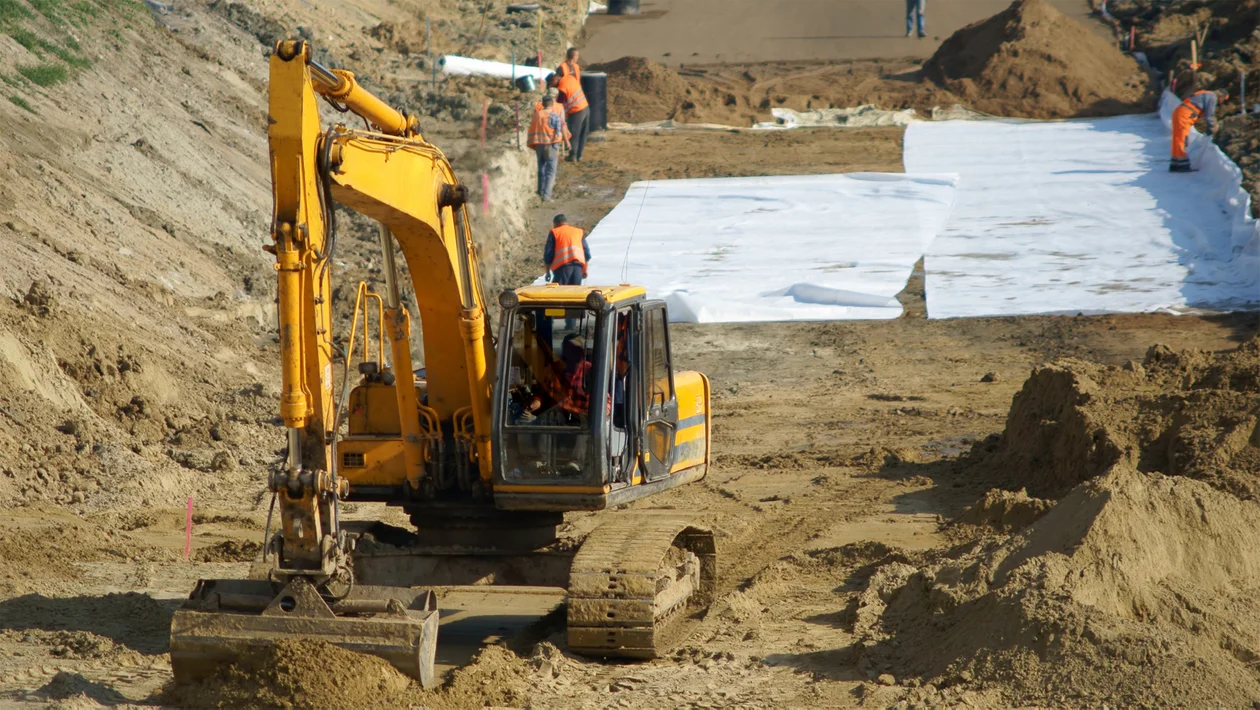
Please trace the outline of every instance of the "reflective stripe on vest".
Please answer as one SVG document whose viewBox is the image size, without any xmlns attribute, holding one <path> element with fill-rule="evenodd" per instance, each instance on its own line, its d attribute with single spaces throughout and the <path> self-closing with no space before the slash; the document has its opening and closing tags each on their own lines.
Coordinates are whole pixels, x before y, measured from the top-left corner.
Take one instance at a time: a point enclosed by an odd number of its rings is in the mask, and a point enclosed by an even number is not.
<svg viewBox="0 0 1260 710">
<path fill-rule="evenodd" d="M 575 262 L 585 264 L 586 260 L 583 242 L 584 230 L 568 225 L 561 225 L 550 231 L 554 241 L 554 256 L 550 267 L 553 272 L 566 264 Z"/>
<path fill-rule="evenodd" d="M 580 82 L 575 76 L 566 76 L 561 78 L 558 84 L 558 89 L 565 96 L 564 105 L 566 114 L 571 115 L 580 111 L 588 107 L 588 103 L 581 88 Z"/>
<path fill-rule="evenodd" d="M 562 124 L 561 132 L 557 132 L 551 129 L 548 124 L 549 115 L 560 112 L 560 107 L 555 105 L 550 109 L 544 109 L 541 101 L 534 104 L 534 111 L 527 137 L 527 146 L 531 148 L 544 145 L 552 145 L 560 143 L 567 137 L 567 127 Z"/>
</svg>

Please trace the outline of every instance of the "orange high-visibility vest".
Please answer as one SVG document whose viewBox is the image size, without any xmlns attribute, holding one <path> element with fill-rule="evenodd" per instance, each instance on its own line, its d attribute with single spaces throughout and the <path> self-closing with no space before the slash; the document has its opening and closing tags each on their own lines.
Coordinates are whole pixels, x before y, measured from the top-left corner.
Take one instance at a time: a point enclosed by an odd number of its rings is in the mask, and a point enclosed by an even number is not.
<svg viewBox="0 0 1260 710">
<path fill-rule="evenodd" d="M 534 148 L 539 146 L 559 144 L 571 137 L 567 127 L 562 119 L 560 132 L 554 131 L 548 126 L 548 116 L 554 112 L 564 118 L 563 107 L 554 103 L 550 109 L 544 109 L 542 102 L 536 102 L 527 137 L 527 147 Z"/>
<path fill-rule="evenodd" d="M 556 73 L 562 78 L 569 75 L 572 75 L 580 80 L 580 67 L 576 61 L 567 60 L 558 65 Z"/>
<path fill-rule="evenodd" d="M 554 256 L 550 268 L 555 271 L 566 264 L 576 262 L 586 265 L 585 251 L 583 244 L 584 233 L 582 229 L 565 224 L 551 229 L 551 235 L 554 239 Z"/>
<path fill-rule="evenodd" d="M 567 115 L 572 115 L 588 107 L 588 102 L 581 88 L 580 81 L 574 76 L 569 75 L 561 78 L 558 83 L 558 88 L 564 97 L 564 107 Z"/>
</svg>

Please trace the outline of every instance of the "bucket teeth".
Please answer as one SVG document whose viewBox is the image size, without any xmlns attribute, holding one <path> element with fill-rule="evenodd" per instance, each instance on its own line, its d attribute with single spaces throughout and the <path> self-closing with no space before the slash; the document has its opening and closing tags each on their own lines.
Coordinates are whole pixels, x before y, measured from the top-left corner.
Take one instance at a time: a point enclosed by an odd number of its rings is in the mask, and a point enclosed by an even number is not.
<svg viewBox="0 0 1260 710">
<path fill-rule="evenodd" d="M 176 681 L 183 683 L 209 676 L 221 665 L 232 662 L 247 651 L 287 638 L 322 640 L 349 650 L 379 656 L 427 688 L 434 684 L 434 666 L 439 616 L 433 591 L 407 588 L 356 585 L 347 597 L 328 603 L 308 580 L 296 577 L 277 592 L 270 582 L 250 580 L 202 580 L 182 608 L 173 616 L 171 631 L 171 662 Z"/>
</svg>

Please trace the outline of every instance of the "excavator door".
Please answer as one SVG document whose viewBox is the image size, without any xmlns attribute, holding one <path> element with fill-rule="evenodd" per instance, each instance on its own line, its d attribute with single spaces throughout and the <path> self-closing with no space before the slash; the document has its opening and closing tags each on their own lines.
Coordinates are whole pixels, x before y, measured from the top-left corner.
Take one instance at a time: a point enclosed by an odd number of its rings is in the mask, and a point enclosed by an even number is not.
<svg viewBox="0 0 1260 710">
<path fill-rule="evenodd" d="M 637 370 L 640 375 L 639 385 L 645 407 L 643 424 L 640 430 L 642 438 L 639 448 L 646 480 L 655 481 L 669 475 L 673 462 L 675 432 L 678 422 L 678 404 L 674 389 L 665 305 L 661 302 L 647 302 L 640 311 L 640 361 L 645 365 Z"/>
</svg>

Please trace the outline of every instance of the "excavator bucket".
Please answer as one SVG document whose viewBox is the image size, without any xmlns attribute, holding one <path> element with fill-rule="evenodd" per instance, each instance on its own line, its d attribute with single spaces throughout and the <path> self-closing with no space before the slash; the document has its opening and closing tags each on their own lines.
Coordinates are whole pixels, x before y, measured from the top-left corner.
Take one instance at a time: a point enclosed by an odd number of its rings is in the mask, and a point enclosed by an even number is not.
<svg viewBox="0 0 1260 710">
<path fill-rule="evenodd" d="M 175 681 L 185 683 L 211 675 L 219 665 L 232 662 L 248 651 L 287 638 L 321 640 L 350 650 L 379 656 L 427 688 L 434 684 L 434 665 L 439 618 L 435 594 L 429 590 L 394 587 L 355 585 L 347 596 L 329 603 L 307 579 L 294 578 L 278 591 L 270 581 L 248 580 L 201 580 L 188 599 L 172 618 L 170 652 Z"/>
</svg>

